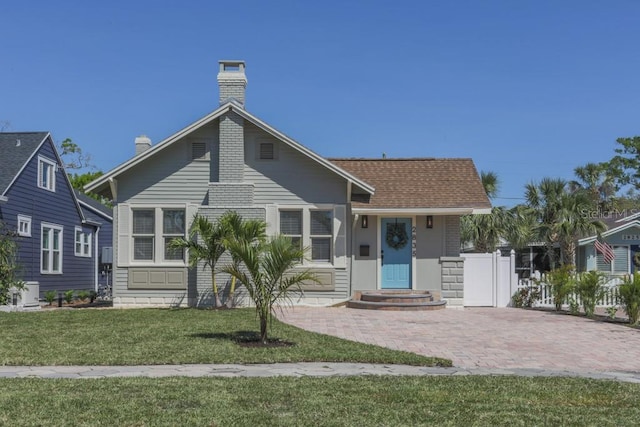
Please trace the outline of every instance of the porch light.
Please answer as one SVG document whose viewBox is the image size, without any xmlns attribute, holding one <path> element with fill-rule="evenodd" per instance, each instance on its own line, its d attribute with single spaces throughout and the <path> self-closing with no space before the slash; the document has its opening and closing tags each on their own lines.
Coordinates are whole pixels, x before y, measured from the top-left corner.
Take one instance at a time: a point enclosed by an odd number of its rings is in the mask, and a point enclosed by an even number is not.
<svg viewBox="0 0 640 427">
<path fill-rule="evenodd" d="M 426 217 L 426 228 L 428 229 L 432 229 L 433 227 L 433 216 L 430 215 Z"/>
<path fill-rule="evenodd" d="M 368 228 L 368 215 L 363 215 L 361 219 L 361 228 Z"/>
</svg>

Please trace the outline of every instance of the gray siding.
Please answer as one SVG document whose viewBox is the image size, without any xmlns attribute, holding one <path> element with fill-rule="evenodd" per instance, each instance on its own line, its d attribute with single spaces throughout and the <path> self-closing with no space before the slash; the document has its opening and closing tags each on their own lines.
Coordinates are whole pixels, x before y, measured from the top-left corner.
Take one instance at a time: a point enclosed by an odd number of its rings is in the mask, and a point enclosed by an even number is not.
<svg viewBox="0 0 640 427">
<path fill-rule="evenodd" d="M 313 160 L 277 140 L 255 126 L 245 122 L 245 163 L 244 178 L 245 182 L 254 184 L 254 203 L 258 205 L 273 203 L 283 204 L 316 203 L 327 203 L 346 204 L 346 181 Z M 273 160 L 260 160 L 256 158 L 256 145 L 261 141 L 273 142 L 276 146 L 277 158 Z"/>
<path fill-rule="evenodd" d="M 445 217 L 441 216 L 434 216 L 434 225 L 432 229 L 426 229 L 426 216 L 418 216 L 416 220 L 416 234 L 417 242 L 416 253 L 417 283 L 416 288 L 422 290 L 440 290 L 441 284 L 441 268 L 439 259 L 444 253 L 444 237 Z"/>
<path fill-rule="evenodd" d="M 352 291 L 371 290 L 377 289 L 378 285 L 378 259 L 380 251 L 378 247 L 378 236 L 379 228 L 377 216 L 369 215 L 368 218 L 369 223 L 368 228 L 363 229 L 359 220 L 354 229 L 350 229 L 353 233 L 353 240 Z M 369 256 L 360 256 L 360 245 L 369 245 Z"/>
<path fill-rule="evenodd" d="M 211 158 L 217 162 L 217 137 L 214 133 L 218 126 L 208 126 L 191 135 L 186 137 L 152 156 L 132 169 L 121 175 L 118 179 L 118 201 L 130 203 L 194 203 L 201 204 L 206 201 L 210 176 L 213 172 L 210 167 L 211 160 L 192 160 L 190 143 L 196 139 L 203 139 L 207 141 L 211 150 Z"/>
<path fill-rule="evenodd" d="M 460 216 L 447 216 L 446 219 L 445 231 L 446 247 L 445 252 L 445 256 L 459 256 L 460 252 Z"/>
</svg>

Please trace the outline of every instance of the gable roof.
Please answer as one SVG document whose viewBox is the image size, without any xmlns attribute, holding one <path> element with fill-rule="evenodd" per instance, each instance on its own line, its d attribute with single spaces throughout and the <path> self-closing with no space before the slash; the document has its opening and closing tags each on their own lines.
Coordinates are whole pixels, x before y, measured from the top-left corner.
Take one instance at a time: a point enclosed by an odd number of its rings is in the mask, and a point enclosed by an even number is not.
<svg viewBox="0 0 640 427">
<path fill-rule="evenodd" d="M 370 184 L 357 178 L 306 147 L 267 124 L 248 112 L 234 100 L 232 99 L 199 120 L 184 128 L 147 150 L 133 157 L 85 186 L 85 190 L 99 192 L 107 187 L 110 181 L 156 153 L 170 146 L 185 136 L 210 123 L 232 110 L 246 120 L 270 134 L 289 146 L 310 158 L 331 171 L 351 182 L 367 194 L 372 194 L 375 190 Z"/>
<path fill-rule="evenodd" d="M 98 201 L 75 189 L 74 190 L 75 194 L 81 207 L 89 210 L 105 219 L 112 221 L 113 219 L 113 213 L 112 209 L 104 205 Z"/>
<path fill-rule="evenodd" d="M 376 159 L 346 158 L 344 159 L 329 159 L 332 163 L 373 185 L 376 191 L 370 197 L 354 194 L 351 200 L 354 213 L 399 212 L 434 213 L 438 214 L 453 213 L 490 213 L 491 204 L 485 192 L 472 159 L 426 158 Z"/>
<path fill-rule="evenodd" d="M 38 149 L 44 142 L 49 135 L 49 132 L 26 132 L 8 133 L 2 132 L 0 135 L 0 195 L 4 195 L 15 179 Z"/>
</svg>

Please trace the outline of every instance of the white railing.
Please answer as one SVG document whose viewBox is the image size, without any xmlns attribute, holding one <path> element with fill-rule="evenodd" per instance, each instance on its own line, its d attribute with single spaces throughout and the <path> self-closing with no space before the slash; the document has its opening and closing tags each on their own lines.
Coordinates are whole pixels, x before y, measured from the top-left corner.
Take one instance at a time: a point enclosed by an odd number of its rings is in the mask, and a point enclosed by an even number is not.
<svg viewBox="0 0 640 427">
<path fill-rule="evenodd" d="M 525 288 L 534 289 L 538 289 L 540 294 L 538 299 L 534 303 L 534 307 L 555 307 L 551 285 L 544 283 L 544 278 L 537 284 L 531 279 L 519 279 L 518 284 L 518 290 Z M 623 280 L 619 277 L 611 277 L 605 285 L 605 291 L 600 299 L 596 303 L 597 307 L 613 307 L 620 305 L 619 291 L 618 287 Z M 583 302 L 577 293 L 573 292 L 567 296 L 562 306 L 569 306 L 570 301 L 574 301 L 581 307 Z"/>
</svg>

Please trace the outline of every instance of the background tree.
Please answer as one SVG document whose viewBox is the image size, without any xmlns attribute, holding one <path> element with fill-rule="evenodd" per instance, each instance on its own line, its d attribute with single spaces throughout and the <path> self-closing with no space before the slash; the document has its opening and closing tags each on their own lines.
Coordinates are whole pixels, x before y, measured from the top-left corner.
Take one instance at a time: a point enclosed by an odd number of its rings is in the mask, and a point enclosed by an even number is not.
<svg viewBox="0 0 640 427">
<path fill-rule="evenodd" d="M 635 137 L 619 138 L 616 141 L 618 147 L 613 150 L 616 154 L 612 159 L 605 163 L 616 183 L 616 191 L 627 185 L 632 185 L 635 189 L 640 189 L 640 136 L 633 136 Z"/>
<path fill-rule="evenodd" d="M 573 170 L 577 179 L 569 182 L 569 188 L 571 192 L 584 192 L 586 196 L 592 204 L 594 208 L 603 211 L 608 211 L 614 208 L 614 197 L 616 193 L 616 187 L 614 177 L 610 174 L 607 163 L 587 163 L 586 165 L 577 167 Z"/>
<path fill-rule="evenodd" d="M 95 166 L 91 163 L 91 156 L 83 151 L 80 146 L 73 142 L 71 138 L 66 138 L 61 142 L 57 148 L 63 161 L 65 169 L 70 170 L 78 170 L 90 168 L 95 170 Z"/>
<path fill-rule="evenodd" d="M 298 289 L 303 282 L 318 280 L 309 270 L 301 270 L 297 269 L 304 255 L 304 250 L 293 244 L 289 238 L 284 236 L 277 236 L 268 241 L 255 244 L 245 241 L 229 241 L 229 251 L 242 263 L 227 265 L 221 270 L 238 279 L 246 288 L 248 293 L 256 308 L 256 312 L 259 319 L 260 339 L 263 344 L 268 343 L 268 326 L 271 321 L 276 303 L 283 302 L 290 302 L 290 291 Z"/>
<path fill-rule="evenodd" d="M 17 245 L 16 241 L 17 233 L 9 229 L 0 221 L 0 305 L 6 305 L 9 301 L 9 291 L 13 286 L 19 289 L 23 288 L 24 284 L 18 277 L 19 266 L 17 263 Z"/>
</svg>

